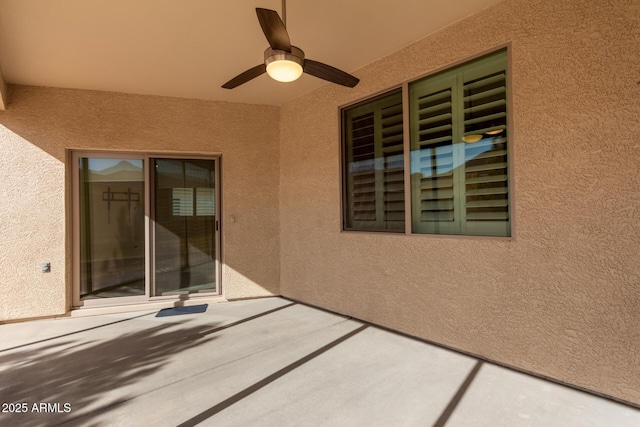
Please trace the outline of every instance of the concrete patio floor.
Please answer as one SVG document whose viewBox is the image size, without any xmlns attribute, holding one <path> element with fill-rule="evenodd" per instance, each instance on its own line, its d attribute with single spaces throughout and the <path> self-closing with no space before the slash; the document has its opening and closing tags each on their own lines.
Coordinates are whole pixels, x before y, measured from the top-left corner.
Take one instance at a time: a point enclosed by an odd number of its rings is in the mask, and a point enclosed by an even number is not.
<svg viewBox="0 0 640 427">
<path fill-rule="evenodd" d="M 155 318 L 156 311 L 34 321 L 0 325 L 0 399 L 3 405 L 0 425 L 23 426 L 77 425 L 86 426 L 142 425 L 165 426 L 491 426 L 640 426 L 640 410 L 485 362 L 344 317 L 279 298 L 212 304 L 205 313 Z"/>
</svg>

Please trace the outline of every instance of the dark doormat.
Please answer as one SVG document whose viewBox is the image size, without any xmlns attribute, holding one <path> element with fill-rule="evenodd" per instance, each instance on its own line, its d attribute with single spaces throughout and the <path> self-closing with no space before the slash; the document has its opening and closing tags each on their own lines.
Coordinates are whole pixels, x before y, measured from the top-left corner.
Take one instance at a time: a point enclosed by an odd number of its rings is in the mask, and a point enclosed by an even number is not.
<svg viewBox="0 0 640 427">
<path fill-rule="evenodd" d="M 179 315 L 189 314 L 202 313 L 207 310 L 208 304 L 202 304 L 200 305 L 190 306 L 169 308 L 163 309 L 158 312 L 155 317 L 165 317 Z"/>
</svg>

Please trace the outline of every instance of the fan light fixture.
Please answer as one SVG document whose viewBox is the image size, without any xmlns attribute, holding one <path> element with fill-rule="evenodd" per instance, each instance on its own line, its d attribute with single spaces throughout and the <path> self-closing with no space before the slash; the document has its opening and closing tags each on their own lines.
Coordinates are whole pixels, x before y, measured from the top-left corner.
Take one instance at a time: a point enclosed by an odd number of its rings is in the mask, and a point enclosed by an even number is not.
<svg viewBox="0 0 640 427">
<path fill-rule="evenodd" d="M 269 64 L 266 69 L 269 76 L 275 80 L 282 82 L 291 82 L 297 80 L 301 75 L 303 70 L 301 66 L 293 61 L 285 60 L 278 60 Z"/>
<path fill-rule="evenodd" d="M 351 88 L 355 87 L 360 82 L 358 78 L 327 64 L 305 58 L 304 52 L 300 49 L 291 45 L 289 36 L 286 29 L 286 1 L 282 0 L 283 20 L 276 11 L 256 7 L 256 13 L 263 32 L 270 46 L 264 53 L 264 62 L 247 70 L 228 81 L 221 88 L 232 89 L 245 83 L 265 73 L 275 80 L 282 82 L 291 82 L 297 79 L 304 73 L 340 85 Z"/>
<path fill-rule="evenodd" d="M 291 82 L 296 80 L 301 76 L 303 72 L 304 54 L 302 50 L 291 45 L 291 52 L 290 52 L 269 48 L 264 53 L 267 74 L 276 81 L 283 82 Z"/>
</svg>

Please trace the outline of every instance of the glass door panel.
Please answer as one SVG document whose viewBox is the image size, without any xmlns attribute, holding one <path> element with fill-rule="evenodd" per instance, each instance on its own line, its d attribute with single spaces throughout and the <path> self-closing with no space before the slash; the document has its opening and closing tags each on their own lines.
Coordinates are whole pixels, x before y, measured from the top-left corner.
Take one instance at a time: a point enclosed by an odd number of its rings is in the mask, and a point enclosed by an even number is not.
<svg viewBox="0 0 640 427">
<path fill-rule="evenodd" d="M 109 158 L 79 158 L 79 215 L 80 237 L 79 247 L 80 281 L 80 300 L 84 300 L 145 295 L 145 193 L 144 166 L 142 159 Z"/>
<path fill-rule="evenodd" d="M 207 291 L 211 292 L 216 290 L 216 216 L 215 161 L 194 159 L 153 159 L 153 175 L 154 198 L 153 206 L 154 232 L 154 295 L 158 296 L 179 293 Z"/>
</svg>

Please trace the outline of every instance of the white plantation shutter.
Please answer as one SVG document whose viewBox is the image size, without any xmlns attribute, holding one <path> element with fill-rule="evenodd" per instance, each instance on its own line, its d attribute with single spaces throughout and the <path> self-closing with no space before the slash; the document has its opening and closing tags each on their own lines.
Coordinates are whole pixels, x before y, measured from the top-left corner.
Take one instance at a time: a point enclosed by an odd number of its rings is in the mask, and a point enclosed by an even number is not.
<svg viewBox="0 0 640 427">
<path fill-rule="evenodd" d="M 414 232 L 423 233 L 454 233 L 459 230 L 458 211 L 455 205 L 455 160 L 456 156 L 454 118 L 456 114 L 456 89 L 450 76 L 442 76 L 419 85 L 413 85 L 410 90 L 411 120 L 411 176 L 412 198 L 412 227 Z"/>
<path fill-rule="evenodd" d="M 506 52 L 497 54 L 410 84 L 410 91 L 412 231 L 418 233 L 464 234 L 510 236 L 507 136 Z"/>
<path fill-rule="evenodd" d="M 402 100 L 401 93 L 382 104 L 380 108 L 381 122 L 381 135 L 383 166 L 382 173 L 383 191 L 381 207 L 383 211 L 379 213 L 387 224 L 387 228 L 392 229 L 404 230 L 405 218 L 404 173 L 403 127 Z"/>
<path fill-rule="evenodd" d="M 356 113 L 347 127 L 351 142 L 347 152 L 348 160 L 350 169 L 348 173 L 351 219 L 360 227 L 373 227 L 376 220 L 376 201 L 375 146 L 374 111 L 367 109 L 363 109 L 364 111 Z"/>
<path fill-rule="evenodd" d="M 507 121 L 506 82 L 506 60 L 504 56 L 490 58 L 463 72 L 460 78 L 463 84 L 464 120 L 464 135 L 483 135 L 482 140 L 472 144 L 465 144 L 465 176 L 464 199 L 466 219 L 463 230 L 466 234 L 509 235 L 510 223 L 508 192 Z"/>
<path fill-rule="evenodd" d="M 346 177 L 345 200 L 346 209 L 345 216 L 345 228 L 367 230 L 404 230 L 404 174 L 403 139 L 402 95 L 398 92 L 378 100 L 345 111 L 345 139 Z"/>
</svg>

